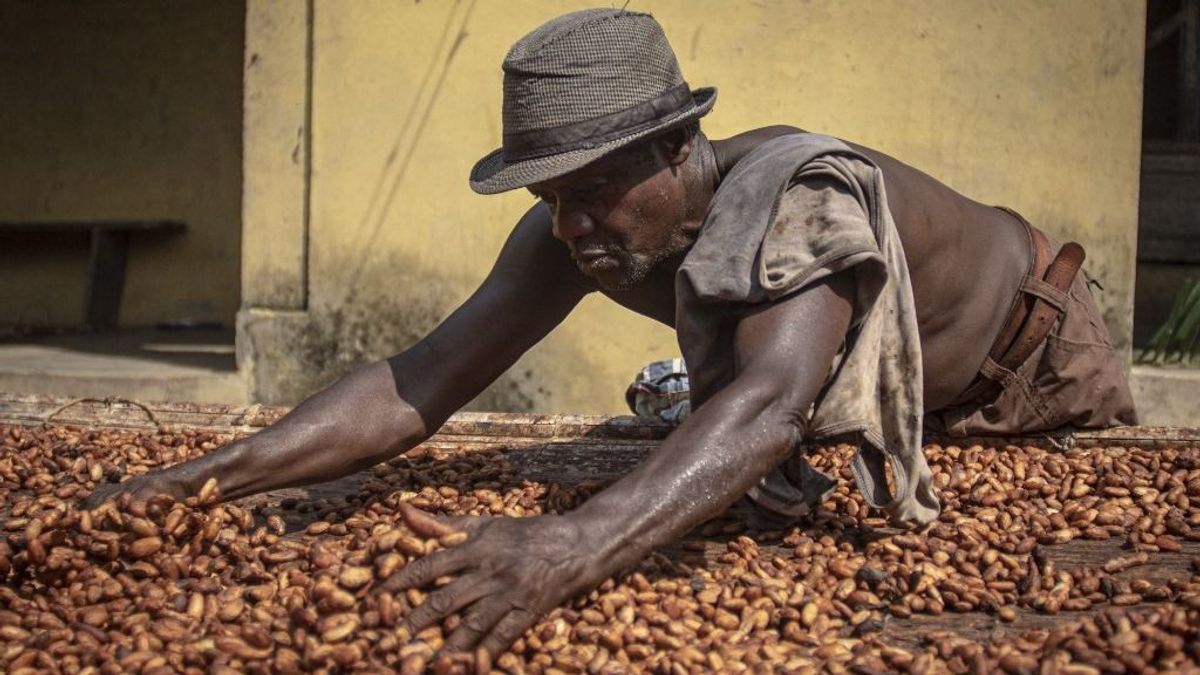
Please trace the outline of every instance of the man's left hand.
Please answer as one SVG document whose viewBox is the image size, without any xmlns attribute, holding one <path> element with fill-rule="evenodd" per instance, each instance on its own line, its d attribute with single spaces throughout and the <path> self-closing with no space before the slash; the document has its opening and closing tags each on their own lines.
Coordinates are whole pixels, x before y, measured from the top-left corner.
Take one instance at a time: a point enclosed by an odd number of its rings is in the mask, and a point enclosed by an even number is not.
<svg viewBox="0 0 1200 675">
<path fill-rule="evenodd" d="M 461 622 L 445 642 L 444 649 L 466 652 L 480 646 L 494 656 L 504 651 L 543 615 L 581 592 L 592 589 L 611 573 L 597 560 L 580 526 L 569 516 L 437 518 L 408 505 L 401 505 L 403 518 L 412 530 L 426 537 L 442 537 L 455 532 L 465 532 L 468 538 L 462 544 L 412 561 L 377 588 L 391 592 L 429 584 L 441 576 L 456 575 L 453 581 L 429 593 L 423 603 L 413 609 L 402 626 L 412 635 L 465 608 Z"/>
</svg>

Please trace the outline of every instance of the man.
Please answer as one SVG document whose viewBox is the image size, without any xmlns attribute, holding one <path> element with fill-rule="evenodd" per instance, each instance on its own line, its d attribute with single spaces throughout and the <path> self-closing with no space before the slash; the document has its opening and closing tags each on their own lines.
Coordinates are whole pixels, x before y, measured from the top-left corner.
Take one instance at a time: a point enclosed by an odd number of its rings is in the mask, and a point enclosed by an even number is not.
<svg viewBox="0 0 1200 675">
<path fill-rule="evenodd" d="M 122 492 L 140 498 L 164 491 L 182 498 L 215 476 L 225 498 L 325 480 L 369 467 L 417 445 L 559 323 L 587 293 L 600 292 L 632 310 L 675 327 L 692 377 L 693 413 L 644 464 L 569 514 L 520 519 L 438 519 L 409 508 L 404 517 L 420 532 L 468 531 L 465 544 L 414 562 L 384 585 L 395 590 L 457 574 L 412 612 L 405 625 L 414 632 L 458 610 L 465 618 L 447 641 L 448 648 L 503 650 L 541 615 L 708 519 L 747 493 L 765 509 L 787 516 L 814 497 L 805 490 L 804 462 L 792 453 L 800 439 L 852 435 L 862 446 L 855 474 L 868 499 L 905 526 L 929 523 L 939 512 L 920 445 L 922 421 L 952 433 L 1021 432 L 1065 426 L 1103 426 L 1134 421 L 1128 390 L 1082 275 L 1077 245 L 1055 246 L 1012 213 L 973 202 L 912 168 L 872 150 L 778 126 L 710 144 L 696 123 L 715 104 L 715 89 L 689 89 L 658 23 L 644 14 L 604 8 L 560 16 L 521 39 L 505 58 L 504 146 L 476 164 L 470 183 L 481 194 L 527 187 L 540 201 L 520 220 L 480 289 L 423 341 L 387 361 L 362 367 L 311 398 L 269 429 L 196 460 L 97 490 L 93 504 Z M 885 459 L 893 470 L 895 494 L 889 494 L 883 476 Z"/>
</svg>

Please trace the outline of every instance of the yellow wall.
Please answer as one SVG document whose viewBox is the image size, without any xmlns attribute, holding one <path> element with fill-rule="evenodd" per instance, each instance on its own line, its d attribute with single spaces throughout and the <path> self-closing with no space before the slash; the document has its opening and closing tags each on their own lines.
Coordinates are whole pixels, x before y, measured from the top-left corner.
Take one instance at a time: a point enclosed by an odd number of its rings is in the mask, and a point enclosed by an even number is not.
<svg viewBox="0 0 1200 675">
<path fill-rule="evenodd" d="M 1052 232 L 1081 240 L 1089 250 L 1091 269 L 1107 287 L 1103 302 L 1120 341 L 1128 334 L 1135 238 L 1144 6 L 1127 0 L 1057 2 L 958 0 L 763 2 L 635 0 L 629 8 L 654 12 L 666 28 L 690 83 L 720 87 L 719 101 L 703 127 L 714 139 L 765 124 L 788 123 L 869 144 L 919 166 L 975 199 L 1012 206 Z M 322 382 L 355 361 L 409 345 L 469 294 L 486 272 L 516 217 L 533 202 L 524 191 L 489 198 L 472 194 L 465 180 L 474 160 L 500 144 L 501 60 L 512 42 L 553 15 L 595 3 L 547 1 L 511 3 L 467 0 L 396 3 L 389 0 L 314 0 L 311 16 L 311 176 L 307 230 L 307 327 L 288 355 L 312 366 Z M 677 353 L 672 332 L 595 298 L 531 353 L 476 405 L 546 411 L 619 412 L 624 386 L 644 361 Z M 257 89 L 282 86 L 275 75 L 247 85 L 248 101 Z M 273 199 L 267 180 L 247 200 Z M 278 195 L 298 189 L 294 177 L 279 181 Z M 246 242 L 248 262 L 269 250 Z M 251 0 L 269 13 L 297 13 Z M 247 125 L 247 134 L 280 132 Z M 247 219 L 248 228 L 275 227 Z"/>
<path fill-rule="evenodd" d="M 0 4 L 0 220 L 167 218 L 186 221 L 187 234 L 131 244 L 120 323 L 128 325 L 187 318 L 232 323 L 238 305 L 240 252 L 242 62 L 244 7 L 242 0 L 184 0 L 168 3 L 157 0 L 8 0 Z M 0 234 L 0 324 L 80 324 L 88 244 L 82 235 L 45 239 Z"/>
</svg>

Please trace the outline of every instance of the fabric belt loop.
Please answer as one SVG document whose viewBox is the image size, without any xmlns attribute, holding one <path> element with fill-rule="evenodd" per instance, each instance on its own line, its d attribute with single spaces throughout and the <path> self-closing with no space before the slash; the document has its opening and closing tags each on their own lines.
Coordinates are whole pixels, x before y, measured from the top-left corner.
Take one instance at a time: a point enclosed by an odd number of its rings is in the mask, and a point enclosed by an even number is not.
<svg viewBox="0 0 1200 675">
<path fill-rule="evenodd" d="M 980 374 L 984 377 L 993 382 L 1002 382 L 1013 373 L 1004 368 L 990 357 L 987 357 L 982 365 L 980 369 Z"/>
<path fill-rule="evenodd" d="M 1020 290 L 1025 293 L 1039 298 L 1050 304 L 1060 312 L 1065 310 L 1067 302 L 1067 294 L 1044 280 L 1034 277 L 1026 277 L 1021 285 Z"/>
</svg>

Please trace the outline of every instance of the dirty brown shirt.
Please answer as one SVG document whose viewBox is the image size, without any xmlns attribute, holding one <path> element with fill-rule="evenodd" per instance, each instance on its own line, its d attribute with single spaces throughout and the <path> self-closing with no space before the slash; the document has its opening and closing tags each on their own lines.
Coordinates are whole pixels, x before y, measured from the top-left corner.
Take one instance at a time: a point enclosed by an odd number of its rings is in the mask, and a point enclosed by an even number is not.
<svg viewBox="0 0 1200 675">
<path fill-rule="evenodd" d="M 911 285 L 899 237 L 888 209 L 881 172 L 869 160 L 834 138 L 812 134 L 793 134 L 767 142 L 741 160 L 717 190 L 699 237 L 676 276 L 678 339 L 691 376 L 693 409 L 735 377 L 731 336 L 739 313 L 755 305 L 782 300 L 833 274 L 852 269 L 857 285 L 851 328 L 819 396 L 808 412 L 808 440 L 851 436 L 860 442 L 853 468 L 859 487 L 870 504 L 886 510 L 898 525 L 923 525 L 937 518 L 940 507 L 932 488 L 931 475 L 920 445 L 923 405 L 921 352 Z M 896 493 L 888 491 L 884 463 L 891 466 Z"/>
</svg>

